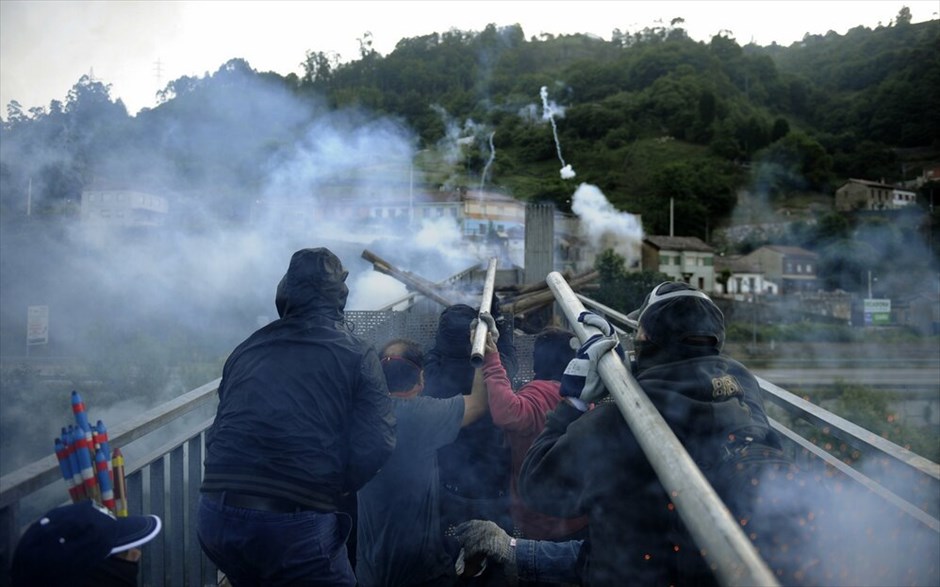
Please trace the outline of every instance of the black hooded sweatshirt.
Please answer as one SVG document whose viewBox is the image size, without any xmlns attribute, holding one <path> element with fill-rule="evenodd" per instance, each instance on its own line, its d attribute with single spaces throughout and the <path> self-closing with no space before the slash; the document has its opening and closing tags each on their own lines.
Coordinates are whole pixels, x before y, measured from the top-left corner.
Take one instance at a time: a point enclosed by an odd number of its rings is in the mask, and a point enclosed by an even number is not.
<svg viewBox="0 0 940 587">
<path fill-rule="evenodd" d="M 615 403 L 607 400 L 583 414 L 565 401 L 549 414 L 545 427 L 527 454 L 520 473 L 519 490 L 527 504 L 540 512 L 565 517 L 589 515 L 590 546 L 583 585 L 713 585 L 717 583 L 638 443 Z M 788 511 L 774 511 L 770 504 L 755 506 L 751 480 L 776 469 L 783 470 L 771 484 L 786 483 L 792 463 L 782 454 L 778 434 L 768 424 L 756 379 L 742 364 L 723 356 L 706 356 L 658 365 L 638 373 L 637 381 L 729 508 L 741 518 L 755 514 L 747 528 L 772 527 L 761 538 L 783 532 L 799 518 Z M 792 561 L 766 559 L 775 571 Z M 791 583 L 792 574 L 780 575 L 783 583 Z M 766 557 L 771 554 L 768 546 L 760 551 Z"/>
<path fill-rule="evenodd" d="M 201 490 L 238 492 L 287 499 L 323 511 L 335 511 L 342 495 L 355 491 L 372 478 L 389 457 L 395 445 L 395 423 L 385 379 L 375 349 L 344 327 L 344 311 L 348 290 L 344 282 L 347 274 L 338 258 L 326 248 L 302 249 L 293 254 L 288 270 L 278 286 L 275 302 L 280 318 L 258 330 L 236 348 L 224 365 L 219 391 L 220 400 L 215 421 L 207 433 L 205 475 Z"/>
<path fill-rule="evenodd" d="M 456 441 L 438 451 L 441 484 L 449 491 L 468 498 L 482 499 L 508 495 L 511 471 L 510 449 L 501 429 L 495 426 L 488 412 L 477 421 L 461 429 Z M 475 370 L 470 362 L 471 346 L 469 335 L 471 322 L 479 315 L 477 310 L 465 304 L 456 304 L 445 309 L 441 314 L 434 344 L 425 356 L 425 395 L 439 399 L 470 394 Z M 498 310 L 498 301 L 494 299 L 493 312 L 500 333 L 497 343 L 502 363 L 511 379 L 518 370 L 511 320 L 502 318 Z"/>
</svg>

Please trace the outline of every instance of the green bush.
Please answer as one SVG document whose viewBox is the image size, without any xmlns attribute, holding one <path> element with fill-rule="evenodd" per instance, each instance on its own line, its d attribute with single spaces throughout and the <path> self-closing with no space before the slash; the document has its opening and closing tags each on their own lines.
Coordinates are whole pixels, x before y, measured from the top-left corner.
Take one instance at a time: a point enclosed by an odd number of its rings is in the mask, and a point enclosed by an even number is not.
<svg viewBox="0 0 940 587">
<path fill-rule="evenodd" d="M 904 425 L 889 407 L 888 397 L 883 391 L 852 383 L 838 382 L 835 391 L 837 399 L 831 411 L 859 426 L 879 436 L 934 462 L 940 462 L 940 443 L 938 443 L 936 427 L 930 425 L 922 426 Z M 801 425 L 802 433 L 808 440 L 821 447 L 848 464 L 852 464 L 864 458 L 862 452 L 823 430 L 805 425 Z"/>
</svg>

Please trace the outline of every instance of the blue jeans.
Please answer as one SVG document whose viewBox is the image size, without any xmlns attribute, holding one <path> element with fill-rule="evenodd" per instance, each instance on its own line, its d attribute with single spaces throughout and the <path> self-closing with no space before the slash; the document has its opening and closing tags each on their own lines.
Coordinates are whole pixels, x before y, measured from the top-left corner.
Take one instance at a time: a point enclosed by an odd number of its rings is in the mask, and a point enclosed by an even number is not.
<svg viewBox="0 0 940 587">
<path fill-rule="evenodd" d="M 516 546 L 516 565 L 519 582 L 529 582 L 539 584 L 546 583 L 559 583 L 582 584 L 578 565 L 579 552 L 583 544 L 583 540 L 572 540 L 563 542 L 541 541 L 522 539 L 518 539 Z"/>
<path fill-rule="evenodd" d="M 351 528 L 351 518 L 346 514 L 309 511 L 294 513 L 274 513 L 223 505 L 217 501 L 200 496 L 197 531 L 202 550 L 228 578 L 234 587 L 291 585 L 304 586 L 356 586 L 356 579 L 348 558 L 345 543 Z"/>
</svg>

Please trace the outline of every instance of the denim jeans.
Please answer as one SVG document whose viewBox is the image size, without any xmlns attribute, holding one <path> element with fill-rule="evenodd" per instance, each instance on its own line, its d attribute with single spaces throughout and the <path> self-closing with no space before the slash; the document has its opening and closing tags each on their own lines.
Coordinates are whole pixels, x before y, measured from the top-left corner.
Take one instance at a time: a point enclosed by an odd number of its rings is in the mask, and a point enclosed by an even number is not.
<svg viewBox="0 0 940 587">
<path fill-rule="evenodd" d="M 309 511 L 294 513 L 274 513 L 223 505 L 217 501 L 200 496 L 197 533 L 204 552 L 228 578 L 234 587 L 291 585 L 304 586 L 356 586 L 356 580 L 348 558 L 345 543 L 351 528 L 351 518 L 346 514 Z"/>
<path fill-rule="evenodd" d="M 578 565 L 578 557 L 583 541 L 577 540 L 558 542 L 536 540 L 518 539 L 516 546 L 516 569 L 520 583 L 564 583 L 578 585 L 581 581 Z"/>
</svg>

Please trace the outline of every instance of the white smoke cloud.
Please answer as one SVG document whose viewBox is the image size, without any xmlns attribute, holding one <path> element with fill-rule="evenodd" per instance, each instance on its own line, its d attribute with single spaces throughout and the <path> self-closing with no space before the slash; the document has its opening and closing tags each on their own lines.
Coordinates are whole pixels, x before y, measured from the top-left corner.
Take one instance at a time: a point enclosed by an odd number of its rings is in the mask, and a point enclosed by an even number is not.
<svg viewBox="0 0 940 587">
<path fill-rule="evenodd" d="M 617 210 L 608 200 L 598 187 L 583 182 L 574 193 L 572 201 L 572 211 L 580 218 L 582 235 L 591 243 L 596 250 L 612 249 L 624 258 L 628 267 L 639 259 L 643 234 L 641 222 L 638 216 Z"/>
<path fill-rule="evenodd" d="M 289 91 L 246 85 L 259 82 L 252 77 L 238 90 L 216 96 L 215 118 L 187 120 L 184 113 L 168 113 L 167 132 L 119 151 L 106 168 L 125 171 L 128 189 L 167 197 L 170 209 L 163 226 L 131 231 L 88 227 L 76 216 L 61 216 L 62 224 L 53 230 L 4 231 L 1 280 L 4 332 L 25 331 L 26 307 L 47 304 L 50 314 L 50 349 L 32 349 L 91 362 L 109 354 L 101 375 L 114 381 L 79 378 L 53 390 L 30 370 L 24 384 L 4 377 L 0 428 L 3 472 L 47 455 L 60 421 L 33 422 L 27 431 L 13 420 L 22 414 L 58 413 L 71 385 L 81 391 L 113 424 L 192 388 L 193 382 L 178 377 L 167 383 L 178 361 L 169 355 L 170 349 L 192 348 L 192 357 L 208 374 L 197 386 L 219 375 L 212 368 L 261 323 L 275 317 L 274 293 L 294 251 L 307 247 L 327 247 L 337 254 L 350 272 L 348 310 L 369 310 L 404 296 L 406 287 L 395 279 L 375 272 L 361 256 L 365 248 L 394 261 L 397 267 L 437 282 L 478 262 L 460 247 L 459 227 L 440 218 L 408 227 L 401 218 L 378 217 L 367 212 L 374 205 L 424 199 L 424 180 L 412 164 L 417 138 L 398 122 L 357 111 L 328 112 L 296 99 Z M 164 160 L 156 145 L 185 141 L 193 144 L 186 166 L 199 181 L 187 193 L 175 193 L 159 186 L 191 185 L 173 176 L 179 162 Z M 243 184 L 218 162 L 226 159 L 265 170 L 264 180 L 256 186 Z M 1 161 L 15 169 L 33 169 L 32 161 L 4 141 Z M 147 344 L 145 359 L 129 355 L 141 339 Z M 35 160 L 62 158 L 63 152 L 32 153 Z M 328 213 L 346 209 L 356 214 Z M 141 369 L 153 372 L 142 378 Z"/>
<path fill-rule="evenodd" d="M 400 281 L 390 276 L 373 271 L 365 271 L 360 273 L 348 284 L 350 292 L 347 304 L 347 310 L 372 310 L 386 305 L 404 297 L 408 294 L 406 286 Z"/>
</svg>

